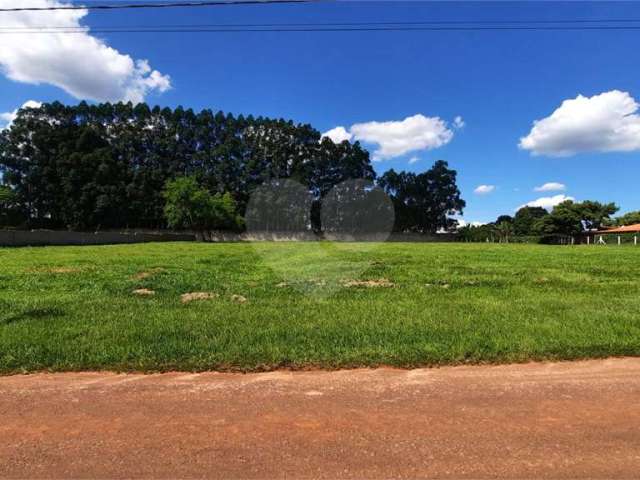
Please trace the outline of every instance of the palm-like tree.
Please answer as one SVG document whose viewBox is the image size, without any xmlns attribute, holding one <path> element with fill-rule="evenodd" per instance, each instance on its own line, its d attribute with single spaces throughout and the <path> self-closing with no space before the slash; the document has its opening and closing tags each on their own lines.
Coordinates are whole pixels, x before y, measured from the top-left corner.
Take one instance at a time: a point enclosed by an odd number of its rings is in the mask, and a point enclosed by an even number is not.
<svg viewBox="0 0 640 480">
<path fill-rule="evenodd" d="M 495 231 L 499 238 L 501 243 L 509 243 L 509 239 L 514 233 L 514 228 L 512 223 L 504 221 L 502 221 L 495 226 Z"/>
</svg>

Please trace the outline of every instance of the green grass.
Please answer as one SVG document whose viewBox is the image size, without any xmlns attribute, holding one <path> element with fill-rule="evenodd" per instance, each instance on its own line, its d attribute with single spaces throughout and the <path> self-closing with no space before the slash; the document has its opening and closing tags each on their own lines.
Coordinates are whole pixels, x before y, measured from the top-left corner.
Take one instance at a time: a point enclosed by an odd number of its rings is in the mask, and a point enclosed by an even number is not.
<svg viewBox="0 0 640 480">
<path fill-rule="evenodd" d="M 506 362 L 536 359 L 568 359 L 640 354 L 640 247 L 625 247 L 391 243 L 381 244 L 274 243 L 236 244 L 169 243 L 115 246 L 0 249 L 0 373 L 46 370 L 112 369 L 119 370 L 153 370 L 258 369 L 390 365 L 405 367 L 470 362 Z M 383 278 L 396 283 L 394 288 L 343 287 L 346 280 Z M 197 291 L 217 292 L 220 298 L 181 304 L 180 294 Z M 155 296 L 141 297 L 131 294 L 136 287 L 154 290 Z M 246 304 L 236 303 L 230 297 L 235 294 L 248 298 Z M 133 278 L 139 272 L 153 272 L 146 279 Z"/>
</svg>

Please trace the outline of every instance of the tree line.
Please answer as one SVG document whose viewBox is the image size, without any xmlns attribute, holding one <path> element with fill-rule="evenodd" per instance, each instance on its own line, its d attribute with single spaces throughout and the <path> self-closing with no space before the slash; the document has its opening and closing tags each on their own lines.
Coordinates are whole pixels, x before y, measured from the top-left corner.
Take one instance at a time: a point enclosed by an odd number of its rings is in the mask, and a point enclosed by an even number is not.
<svg viewBox="0 0 640 480">
<path fill-rule="evenodd" d="M 10 127 L 0 131 L 0 222 L 5 225 L 29 228 L 59 228 L 79 230 L 130 228 L 202 228 L 239 230 L 244 228 L 244 218 L 251 195 L 263 184 L 276 180 L 289 179 L 303 186 L 310 200 L 311 211 L 308 229 L 323 230 L 322 203 L 336 186 L 357 178 L 369 186 L 342 190 L 352 192 L 360 203 L 381 190 L 389 195 L 396 212 L 393 228 L 397 231 L 433 232 L 455 226 L 453 216 L 461 214 L 465 205 L 456 183 L 456 172 L 441 160 L 427 171 L 419 174 L 389 170 L 378 178 L 372 167 L 368 152 L 357 142 L 334 143 L 310 125 L 283 120 L 191 109 L 150 107 L 146 104 L 117 103 L 65 105 L 56 102 L 20 110 Z M 349 200 L 348 194 L 336 197 Z"/>
<path fill-rule="evenodd" d="M 498 241 L 503 242 L 529 240 L 534 239 L 543 243 L 555 243 L 558 237 L 577 237 L 591 231 L 596 231 L 607 227 L 628 225 L 640 223 L 640 211 L 634 211 L 618 217 L 612 217 L 620 208 L 614 203 L 603 203 L 589 200 L 581 202 L 567 200 L 555 206 L 550 212 L 541 207 L 526 206 L 519 209 L 514 216 L 504 215 L 499 216 L 494 222 L 482 225 L 467 225 L 459 230 L 461 238 L 468 241 Z"/>
</svg>

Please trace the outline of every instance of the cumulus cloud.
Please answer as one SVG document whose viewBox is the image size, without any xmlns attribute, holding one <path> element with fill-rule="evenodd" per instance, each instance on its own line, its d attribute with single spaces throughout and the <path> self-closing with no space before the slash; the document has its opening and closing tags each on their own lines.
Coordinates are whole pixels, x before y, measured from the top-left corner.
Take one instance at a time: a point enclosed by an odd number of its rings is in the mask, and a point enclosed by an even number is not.
<svg viewBox="0 0 640 480">
<path fill-rule="evenodd" d="M 480 185 L 474 189 L 474 193 L 479 195 L 483 195 L 488 194 L 494 191 L 496 186 L 492 185 Z"/>
<path fill-rule="evenodd" d="M 378 145 L 373 155 L 374 160 L 381 160 L 400 156 L 412 151 L 435 149 L 447 144 L 452 140 L 454 133 L 448 127 L 447 122 L 437 117 L 427 117 L 421 114 L 417 114 L 400 121 L 370 122 L 356 124 L 351 127 L 350 131 L 357 140 Z"/>
<path fill-rule="evenodd" d="M 412 156 L 408 161 L 409 164 L 411 165 L 417 163 L 420 159 L 416 156 Z"/>
<path fill-rule="evenodd" d="M 478 227 L 484 225 L 486 225 L 486 223 L 478 221 L 472 221 L 468 222 L 462 218 L 457 218 L 458 223 L 457 228 L 462 228 L 466 226 Z"/>
<path fill-rule="evenodd" d="M 0 37 L 0 69 L 10 80 L 32 84 L 49 84 L 60 88 L 76 98 L 100 101 L 124 101 L 141 102 L 150 92 L 164 92 L 171 87 L 170 77 L 152 69 L 147 60 L 137 60 L 110 47 L 102 40 L 91 35 L 88 27 L 83 27 L 80 22 L 88 14 L 88 10 L 59 10 L 55 11 L 31 11 L 2 13 L 2 24 L 5 29 L 27 29 L 45 25 L 49 27 L 79 29 L 79 33 L 67 34 L 61 32 L 47 33 L 3 33 Z M 32 0 L 28 6 L 47 7 L 72 5 L 55 0 Z M 15 0 L 0 0 L 0 7 L 6 8 L 14 6 Z"/>
<path fill-rule="evenodd" d="M 350 141 L 353 137 L 351 133 L 350 133 L 342 126 L 338 126 L 322 134 L 322 138 L 327 137 L 331 139 L 334 143 L 338 144 L 344 141 Z"/>
<path fill-rule="evenodd" d="M 566 190 L 566 186 L 564 184 L 557 182 L 548 182 L 540 186 L 535 187 L 533 191 L 540 192 L 558 191 L 562 191 Z"/>
<path fill-rule="evenodd" d="M 39 102 L 32 100 L 28 100 L 19 108 L 9 112 L 0 113 L 0 129 L 8 128 L 13 122 L 17 116 L 18 112 L 21 108 L 39 108 L 42 104 Z"/>
<path fill-rule="evenodd" d="M 568 200 L 575 201 L 575 198 L 563 194 L 559 194 L 554 196 L 548 197 L 542 197 L 532 201 L 520 206 L 517 210 L 518 210 L 524 207 L 540 207 L 544 208 L 548 210 L 552 210 L 554 206 Z"/>
<path fill-rule="evenodd" d="M 586 152 L 623 152 L 640 150 L 640 116 L 637 112 L 640 106 L 629 93 L 615 90 L 590 97 L 579 95 L 574 99 L 565 100 L 550 116 L 534 122 L 534 126 L 528 135 L 520 139 L 519 148 L 530 151 L 535 155 L 545 155 L 559 157 L 564 157 Z"/>
<path fill-rule="evenodd" d="M 377 145 L 377 149 L 373 152 L 373 160 L 379 161 L 400 156 L 410 152 L 422 150 L 430 150 L 444 146 L 452 140 L 454 133 L 447 122 L 438 117 L 427 117 L 421 114 L 417 114 L 398 121 L 386 121 L 382 122 L 374 121 L 354 124 L 348 130 L 344 127 L 340 126 L 326 132 L 322 135 L 337 140 L 356 140 L 371 144 Z M 453 128 L 463 128 L 464 122 L 459 115 L 453 122 Z"/>
</svg>

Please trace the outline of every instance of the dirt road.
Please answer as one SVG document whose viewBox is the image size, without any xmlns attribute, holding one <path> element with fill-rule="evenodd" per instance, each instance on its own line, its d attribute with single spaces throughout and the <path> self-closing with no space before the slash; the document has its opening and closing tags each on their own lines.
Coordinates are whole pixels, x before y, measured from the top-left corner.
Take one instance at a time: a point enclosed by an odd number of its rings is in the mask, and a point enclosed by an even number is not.
<svg viewBox="0 0 640 480">
<path fill-rule="evenodd" d="M 203 374 L 123 375 L 104 373 L 44 374 L 0 378 L 0 477 L 209 478 L 580 478 L 637 478 L 640 474 L 640 359 L 613 359 L 601 361 L 409 370 L 384 369 L 329 372 L 281 372 L 261 374 Z"/>
</svg>

